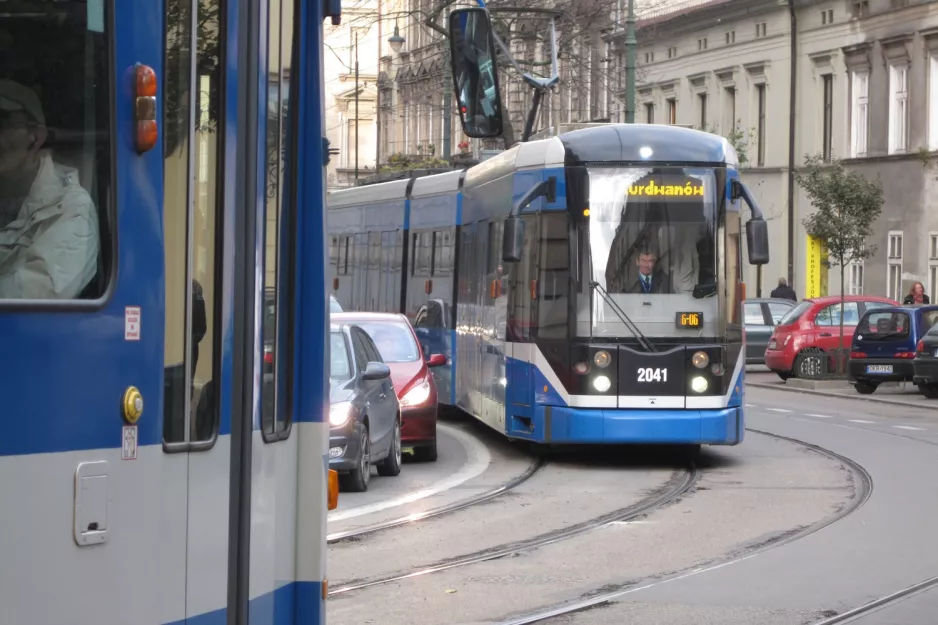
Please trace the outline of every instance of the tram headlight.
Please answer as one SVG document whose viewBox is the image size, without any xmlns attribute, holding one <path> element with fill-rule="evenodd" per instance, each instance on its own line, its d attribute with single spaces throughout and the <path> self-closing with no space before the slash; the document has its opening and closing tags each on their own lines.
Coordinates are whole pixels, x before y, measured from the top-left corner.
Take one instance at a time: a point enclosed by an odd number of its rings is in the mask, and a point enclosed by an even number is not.
<svg viewBox="0 0 938 625">
<path fill-rule="evenodd" d="M 697 376 L 691 379 L 691 387 L 694 392 L 699 393 L 704 393 L 708 387 L 708 383 L 706 378 L 702 376 Z"/>
<path fill-rule="evenodd" d="M 345 425 L 348 422 L 352 412 L 352 404 L 349 402 L 340 402 L 330 405 L 330 415 L 329 420 L 331 426 L 338 427 Z"/>
<path fill-rule="evenodd" d="M 700 351 L 696 351 L 693 355 L 691 359 L 693 366 L 699 369 L 704 369 L 709 363 L 709 358 L 706 352 Z"/>
<path fill-rule="evenodd" d="M 611 358 L 610 354 L 606 351 L 602 350 L 595 354 L 593 360 L 595 365 L 600 368 L 604 368 L 608 366 L 611 362 Z"/>
<path fill-rule="evenodd" d="M 593 385 L 595 389 L 599 392 L 605 392 L 609 390 L 611 386 L 611 382 L 609 378 L 603 375 L 598 375 L 593 380 Z"/>
</svg>

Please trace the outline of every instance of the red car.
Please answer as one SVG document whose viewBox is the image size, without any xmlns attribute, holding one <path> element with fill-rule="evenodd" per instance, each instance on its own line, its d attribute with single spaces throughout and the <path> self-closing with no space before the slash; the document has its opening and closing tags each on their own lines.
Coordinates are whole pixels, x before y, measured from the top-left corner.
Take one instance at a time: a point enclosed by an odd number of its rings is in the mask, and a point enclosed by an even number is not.
<svg viewBox="0 0 938 625">
<path fill-rule="evenodd" d="M 331 313 L 331 322 L 358 326 L 372 338 L 385 362 L 391 370 L 391 379 L 401 407 L 402 421 L 401 442 L 403 447 L 412 447 L 417 460 L 437 461 L 437 443 L 436 430 L 438 410 L 437 390 L 429 368 L 446 364 L 446 357 L 440 354 L 434 354 L 426 358 L 411 324 L 404 315 L 392 313 Z"/>
<path fill-rule="evenodd" d="M 840 345 L 840 311 L 841 299 L 839 295 L 804 300 L 787 312 L 779 321 L 769 341 L 765 354 L 765 365 L 785 381 L 790 377 L 809 377 L 807 368 L 817 368 L 821 358 L 803 358 L 799 365 L 804 371 L 794 371 L 797 355 L 804 353 L 823 353 L 838 349 Z M 844 302 L 843 348 L 849 350 L 855 329 L 865 311 L 872 308 L 899 305 L 896 301 L 883 297 L 860 295 L 847 295 Z"/>
</svg>

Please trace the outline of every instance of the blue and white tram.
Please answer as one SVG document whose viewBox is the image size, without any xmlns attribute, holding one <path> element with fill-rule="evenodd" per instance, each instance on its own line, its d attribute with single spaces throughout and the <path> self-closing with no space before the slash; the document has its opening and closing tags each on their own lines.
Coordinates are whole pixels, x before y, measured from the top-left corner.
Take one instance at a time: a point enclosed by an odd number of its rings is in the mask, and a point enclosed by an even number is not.
<svg viewBox="0 0 938 625">
<path fill-rule="evenodd" d="M 335 505 L 337 481 L 327 470 L 327 399 L 324 154 L 321 63 L 323 19 L 339 20 L 338 2 L 226 0 L 19 0 L 3 3 L 0 24 L 0 345 L 0 606 L 1 623 L 138 624 L 311 624 L 324 622 L 326 509 Z"/>
<path fill-rule="evenodd" d="M 646 443 L 735 445 L 744 436 L 742 299 L 742 202 L 752 211 L 745 229 L 750 264 L 768 263 L 767 227 L 761 212 L 739 177 L 736 152 L 722 136 L 672 126 L 609 124 L 518 145 L 466 171 L 393 183 L 404 212 L 394 223 L 403 233 L 404 295 L 399 307 L 429 334 L 452 345 L 448 367 L 450 402 L 511 438 L 548 443 Z M 485 8 L 452 12 L 453 71 L 456 84 L 497 87 L 457 90 L 464 129 L 470 136 L 488 137 L 500 133 L 501 123 L 496 76 L 478 77 L 495 49 L 483 50 L 488 19 Z M 417 233 L 415 189 L 447 177 L 455 182 L 442 193 L 427 230 L 452 234 L 453 289 L 437 289 L 433 269 L 448 252 Z M 331 204 L 350 212 L 365 210 L 351 195 L 367 196 L 375 205 L 393 196 L 387 183 L 331 194 Z M 340 269 L 357 276 L 366 261 L 361 254 Z M 349 305 L 368 306 L 368 295 Z M 418 281 L 417 269 L 430 269 Z M 430 319 L 431 306 L 442 312 Z M 333 272 L 340 268 L 334 251 Z M 333 235 L 334 250 L 342 243 Z"/>
</svg>

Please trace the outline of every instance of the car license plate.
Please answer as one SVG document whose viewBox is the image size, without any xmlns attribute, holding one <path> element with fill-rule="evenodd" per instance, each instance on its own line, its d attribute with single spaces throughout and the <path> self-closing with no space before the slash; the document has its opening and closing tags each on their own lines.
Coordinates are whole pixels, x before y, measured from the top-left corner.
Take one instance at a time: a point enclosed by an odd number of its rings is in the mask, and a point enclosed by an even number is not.
<svg viewBox="0 0 938 625">
<path fill-rule="evenodd" d="M 893 373 L 893 365 L 867 365 L 866 372 L 869 373 Z"/>
</svg>

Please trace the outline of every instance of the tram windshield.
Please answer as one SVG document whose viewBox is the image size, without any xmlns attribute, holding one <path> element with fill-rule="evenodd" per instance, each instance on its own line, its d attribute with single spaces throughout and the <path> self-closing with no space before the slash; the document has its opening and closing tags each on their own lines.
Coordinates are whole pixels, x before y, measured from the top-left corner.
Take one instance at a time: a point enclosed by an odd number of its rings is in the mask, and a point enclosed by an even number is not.
<svg viewBox="0 0 938 625">
<path fill-rule="evenodd" d="M 580 229 L 581 255 L 581 294 L 577 303 L 577 335 L 582 336 L 624 337 L 632 335 L 627 323 L 634 323 L 642 333 L 650 337 L 672 337 L 717 336 L 722 330 L 718 292 L 718 235 L 720 231 L 720 186 L 713 168 L 653 167 L 588 168 L 589 216 Z"/>
</svg>

